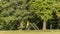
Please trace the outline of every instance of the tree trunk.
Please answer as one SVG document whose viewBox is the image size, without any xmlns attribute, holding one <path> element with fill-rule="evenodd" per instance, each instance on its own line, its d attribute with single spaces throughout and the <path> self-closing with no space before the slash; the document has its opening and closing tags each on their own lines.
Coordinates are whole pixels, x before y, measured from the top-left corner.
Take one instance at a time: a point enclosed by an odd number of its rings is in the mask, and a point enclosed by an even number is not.
<svg viewBox="0 0 60 34">
<path fill-rule="evenodd" d="M 27 21 L 26 26 L 26 30 L 29 30 L 29 25 L 30 25 L 29 21 Z"/>
<path fill-rule="evenodd" d="M 43 22 L 43 30 L 46 30 L 46 19 L 44 19 Z"/>
</svg>

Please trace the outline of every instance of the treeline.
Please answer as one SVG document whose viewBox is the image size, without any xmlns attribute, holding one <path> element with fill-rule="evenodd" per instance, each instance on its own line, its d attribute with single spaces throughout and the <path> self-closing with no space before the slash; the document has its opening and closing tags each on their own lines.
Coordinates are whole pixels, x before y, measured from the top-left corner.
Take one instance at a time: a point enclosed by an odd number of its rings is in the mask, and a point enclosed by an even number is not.
<svg viewBox="0 0 60 34">
<path fill-rule="evenodd" d="M 45 30 L 48 29 L 60 29 L 60 0 L 0 0 L 0 30 L 37 30 L 41 29 Z"/>
</svg>

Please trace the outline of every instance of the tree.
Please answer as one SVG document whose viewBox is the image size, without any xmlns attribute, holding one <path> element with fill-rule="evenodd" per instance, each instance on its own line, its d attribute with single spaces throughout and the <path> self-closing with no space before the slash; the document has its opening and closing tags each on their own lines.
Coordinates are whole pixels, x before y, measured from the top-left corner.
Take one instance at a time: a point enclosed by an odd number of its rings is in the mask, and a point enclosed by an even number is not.
<svg viewBox="0 0 60 34">
<path fill-rule="evenodd" d="M 57 17 L 58 20 L 59 18 L 58 23 L 58 29 L 60 26 L 60 1 L 58 0 L 57 1 L 57 3 L 55 7 L 56 7 L 56 10 L 55 10 Z"/>
<path fill-rule="evenodd" d="M 29 10 L 28 12 L 28 5 L 27 5 L 29 0 L 2 0 L 0 3 L 0 12 L 1 10 L 0 15 L 1 13 L 2 17 L 4 17 L 3 20 L 4 18 L 4 22 L 2 23 L 6 23 L 5 26 L 6 27 L 8 27 L 3 29 L 8 30 L 6 29 L 10 30 L 14 30 L 14 28 L 17 29 L 23 28 L 21 29 L 25 28 L 26 28 L 26 27 L 28 23 L 28 20 L 30 22 L 33 16 Z M 13 23 L 14 23 L 14 24 L 13 25 Z M 17 23 L 18 23 L 18 24 L 17 25 Z M 23 24 L 22 25 L 22 23 L 23 23 Z M 4 25 L 3 24 L 3 26 L 4 26 Z M 26 26 L 23 26 L 24 25 Z"/>
<path fill-rule="evenodd" d="M 47 20 L 52 19 L 53 16 L 52 13 L 55 12 L 55 7 L 53 7 L 57 5 L 55 4 L 57 4 L 55 0 L 31 0 L 29 3 L 29 8 L 31 9 L 28 9 L 32 12 L 35 12 L 33 13 L 39 15 L 36 17 L 40 17 L 41 19 L 42 21 L 43 19 L 43 30 L 46 30 L 46 24 Z"/>
<path fill-rule="evenodd" d="M 21 21 L 27 20 L 25 19 L 29 17 L 25 15 L 28 15 L 29 13 L 26 8 L 27 3 L 26 5 L 27 0 L 1 0 L 0 3 L 0 14 L 1 14 L 3 18 L 2 20 L 2 22 L 4 18 L 4 22 L 3 23 L 5 23 L 5 27 L 2 27 L 6 30 L 13 30 L 15 29 L 13 28 L 18 29 L 18 26 L 20 26 Z M 3 24 L 1 25 L 4 26 Z M 14 23 L 14 24 L 13 25 L 13 23 Z M 18 24 L 17 25 L 17 23 L 18 23 Z M 5 28 L 6 27 L 8 28 Z"/>
</svg>

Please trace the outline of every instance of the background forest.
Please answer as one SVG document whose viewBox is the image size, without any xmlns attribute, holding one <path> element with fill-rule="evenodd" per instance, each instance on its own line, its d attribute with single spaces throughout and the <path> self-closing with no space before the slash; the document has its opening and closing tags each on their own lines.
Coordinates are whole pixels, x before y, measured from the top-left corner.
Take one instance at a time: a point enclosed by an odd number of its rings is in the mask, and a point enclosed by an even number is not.
<svg viewBox="0 0 60 34">
<path fill-rule="evenodd" d="M 0 30 L 37 30 L 44 29 L 42 30 L 51 29 L 60 29 L 60 0 L 0 0 Z"/>
</svg>

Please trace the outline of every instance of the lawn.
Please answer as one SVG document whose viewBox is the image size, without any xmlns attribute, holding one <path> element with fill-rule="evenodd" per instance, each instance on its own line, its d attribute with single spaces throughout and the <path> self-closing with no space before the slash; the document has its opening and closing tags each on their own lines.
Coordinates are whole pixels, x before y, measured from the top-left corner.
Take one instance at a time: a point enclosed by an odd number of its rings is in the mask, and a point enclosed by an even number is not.
<svg viewBox="0 0 60 34">
<path fill-rule="evenodd" d="M 45 31 L 40 30 L 42 31 L 35 31 L 31 30 L 33 31 L 0 31 L 0 34 L 60 34 L 60 30 L 52 31 L 53 30 Z"/>
</svg>

